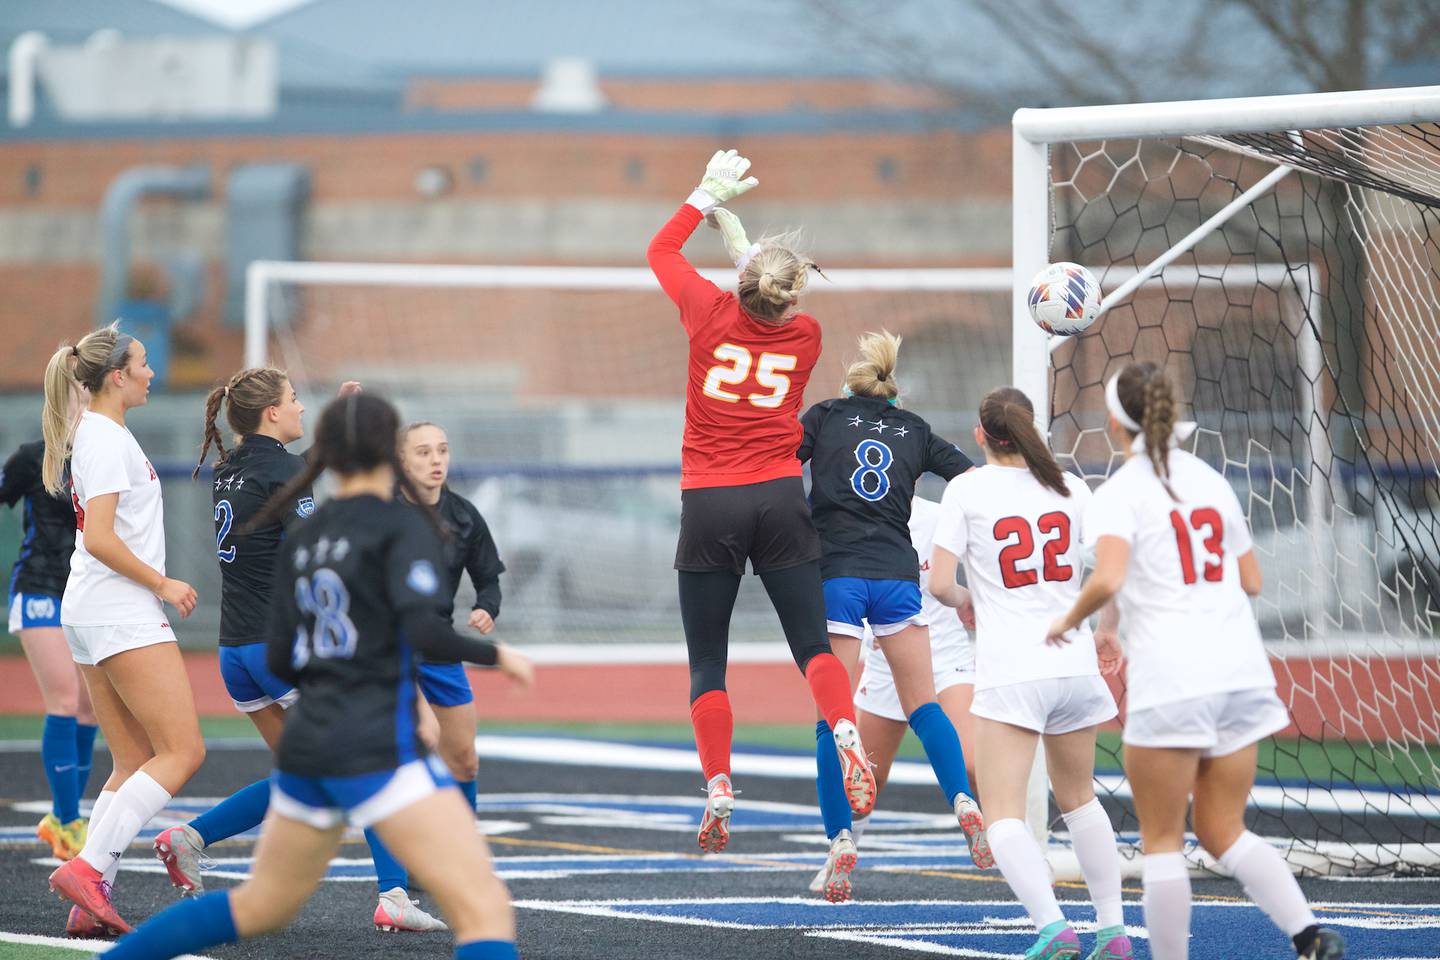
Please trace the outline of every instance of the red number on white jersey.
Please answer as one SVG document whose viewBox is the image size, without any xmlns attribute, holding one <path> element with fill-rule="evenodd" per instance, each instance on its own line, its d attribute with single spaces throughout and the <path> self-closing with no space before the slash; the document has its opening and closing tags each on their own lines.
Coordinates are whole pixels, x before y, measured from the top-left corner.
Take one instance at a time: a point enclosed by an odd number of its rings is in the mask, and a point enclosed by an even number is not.
<svg viewBox="0 0 1440 960">
<path fill-rule="evenodd" d="M 1206 507 L 1194 509 L 1190 516 L 1190 527 L 1197 531 L 1207 528 L 1203 543 L 1208 555 L 1203 567 L 1203 578 L 1210 582 L 1220 582 L 1223 577 L 1223 522 L 1218 510 Z M 1190 535 L 1185 520 L 1178 510 L 1172 510 L 1169 516 L 1175 532 L 1184 584 L 1195 584 L 1198 580 Z"/>
<path fill-rule="evenodd" d="M 1010 589 L 1032 585 L 1039 583 L 1040 573 L 1033 569 L 1023 570 L 1017 564 L 1033 555 L 1036 542 L 1029 523 L 1024 517 L 1012 516 L 999 519 L 994 526 L 994 534 L 998 542 L 1009 541 L 1012 537 L 1017 538 L 1000 551 L 999 562 L 1003 584 Z M 1061 560 L 1070 547 L 1070 516 L 1062 511 L 1055 511 L 1039 516 L 1035 526 L 1042 535 L 1050 535 L 1042 550 L 1042 571 L 1046 582 L 1066 582 L 1074 576 L 1074 568 Z"/>
</svg>

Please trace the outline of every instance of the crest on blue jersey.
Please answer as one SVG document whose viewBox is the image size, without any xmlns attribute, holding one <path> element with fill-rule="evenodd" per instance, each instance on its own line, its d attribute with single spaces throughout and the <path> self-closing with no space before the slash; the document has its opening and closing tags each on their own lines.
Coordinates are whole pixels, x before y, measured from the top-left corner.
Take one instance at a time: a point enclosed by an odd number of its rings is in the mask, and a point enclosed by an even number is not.
<svg viewBox="0 0 1440 960">
<path fill-rule="evenodd" d="M 432 564 L 427 560 L 415 560 L 410 567 L 406 580 L 406 584 L 417 593 L 428 596 L 434 594 L 438 588 L 438 578 Z"/>
<path fill-rule="evenodd" d="M 298 501 L 296 510 L 298 515 L 303 518 L 311 516 L 315 511 L 315 505 L 312 497 L 301 497 Z"/>
</svg>

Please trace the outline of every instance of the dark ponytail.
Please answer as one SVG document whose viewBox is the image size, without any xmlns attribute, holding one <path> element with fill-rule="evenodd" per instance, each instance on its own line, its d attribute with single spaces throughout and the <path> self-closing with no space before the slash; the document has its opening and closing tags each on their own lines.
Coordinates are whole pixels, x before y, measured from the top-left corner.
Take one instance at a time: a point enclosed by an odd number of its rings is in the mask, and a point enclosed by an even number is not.
<svg viewBox="0 0 1440 960">
<path fill-rule="evenodd" d="M 980 421 L 988 445 L 998 453 L 1020 452 L 1034 478 L 1044 486 L 1063 496 L 1071 495 L 1059 465 L 1035 425 L 1033 405 L 1027 396 L 1017 388 L 1006 386 L 991 391 L 983 400 L 980 407 Z"/>
<path fill-rule="evenodd" d="M 245 436 L 258 431 L 265 410 L 284 401 L 289 384 L 287 374 L 282 370 L 267 367 L 244 369 L 235 374 L 224 386 L 213 388 L 206 398 L 204 434 L 199 460 L 192 474 L 194 480 L 203 466 L 210 447 L 214 446 L 220 455 L 215 466 L 221 466 L 231 454 L 225 450 L 217 422 L 221 401 L 226 402 L 226 418 L 237 443 Z"/>
<path fill-rule="evenodd" d="M 370 470 L 383 464 L 390 466 L 402 491 L 417 504 L 434 532 L 443 539 L 446 535 L 433 511 L 421 503 L 419 491 L 405 473 L 399 460 L 399 414 L 388 401 L 372 393 L 353 393 L 331 401 L 322 412 L 315 433 L 315 443 L 308 455 L 305 469 L 273 496 L 241 532 L 247 534 L 274 524 L 295 498 L 313 485 L 323 471 L 330 470 L 343 475 Z"/>
<path fill-rule="evenodd" d="M 1141 433 L 1144 437 L 1146 453 L 1162 485 L 1172 500 L 1179 500 L 1169 483 L 1168 456 L 1171 439 L 1177 418 L 1175 394 L 1171 382 L 1164 370 L 1155 364 L 1147 362 L 1128 365 L 1119 375 L 1116 385 L 1118 398 L 1126 414 L 1141 425 Z"/>
</svg>

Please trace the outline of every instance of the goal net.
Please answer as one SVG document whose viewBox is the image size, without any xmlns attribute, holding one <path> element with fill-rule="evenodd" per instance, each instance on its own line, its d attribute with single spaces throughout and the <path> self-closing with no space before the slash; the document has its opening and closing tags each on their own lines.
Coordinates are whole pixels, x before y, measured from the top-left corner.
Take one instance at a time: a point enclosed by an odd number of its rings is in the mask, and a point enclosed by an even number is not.
<svg viewBox="0 0 1440 960">
<path fill-rule="evenodd" d="M 1107 292 L 1106 313 L 1084 335 L 1047 343 L 1021 308 L 1014 309 L 1015 379 L 1048 400 L 1052 443 L 1068 464 L 1096 482 L 1122 461 L 1105 433 L 1104 383 L 1131 360 L 1163 363 L 1200 427 L 1190 447 L 1229 478 L 1248 514 L 1266 586 L 1254 606 L 1293 726 L 1262 744 L 1251 828 L 1281 845 L 1296 869 L 1321 873 L 1440 873 L 1440 525 L 1434 508 L 1440 495 L 1440 125 L 1417 118 L 1440 117 L 1440 88 L 1206 103 L 1020 112 L 1015 119 L 1016 273 L 1021 282 L 1047 261 L 1072 260 L 1092 269 Z M 1137 829 L 1123 776 L 1098 778 L 1122 832 Z M 1198 849 L 1190 850 L 1196 865 L 1213 866 Z M 1146 268 L 1162 257 L 1163 267 L 1145 281 Z"/>
<path fill-rule="evenodd" d="M 520 642 L 553 644 L 546 655 L 563 659 L 684 660 L 673 560 L 679 525 L 680 453 L 688 347 L 674 307 L 646 269 L 381 264 L 255 263 L 249 275 L 246 363 L 274 363 L 288 370 L 306 405 L 315 411 L 344 379 L 355 379 L 394 400 L 407 420 L 430 419 L 447 429 L 452 451 L 451 486 L 474 500 L 491 527 L 508 569 L 504 583 L 505 633 Z M 1010 376 L 1009 269 L 830 270 L 807 289 L 805 309 L 821 320 L 826 345 L 804 398 L 807 405 L 837 394 L 860 333 L 884 327 L 904 337 L 899 372 L 907 404 L 930 419 L 940 433 L 963 443 L 985 390 Z M 745 579 L 732 623 L 732 643 L 741 657 L 789 659 L 772 607 L 753 577 Z M 719 250 L 718 236 L 703 230 L 691 243 L 691 251 Z M 711 280 L 734 288 L 734 271 L 714 271 Z M 921 492 L 937 500 L 944 487 L 933 478 Z"/>
</svg>

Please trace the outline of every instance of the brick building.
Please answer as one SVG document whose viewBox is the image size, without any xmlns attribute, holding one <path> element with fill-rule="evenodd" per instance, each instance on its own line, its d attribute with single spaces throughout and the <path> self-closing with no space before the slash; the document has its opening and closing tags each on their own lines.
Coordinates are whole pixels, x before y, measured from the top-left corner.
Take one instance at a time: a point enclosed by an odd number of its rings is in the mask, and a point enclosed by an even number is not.
<svg viewBox="0 0 1440 960">
<path fill-rule="evenodd" d="M 815 257 L 827 265 L 1002 265 L 1009 259 L 1009 131 L 979 123 L 929 90 L 848 71 L 836 54 L 796 63 L 732 36 L 691 57 L 674 54 L 690 25 L 663 15 L 663 5 L 630 2 L 632 23 L 647 22 L 647 51 L 602 34 L 589 40 L 599 108 L 578 112 L 535 109 L 544 84 L 546 45 L 515 24 L 488 29 L 468 62 L 406 60 L 403 47 L 438 43 L 435 32 L 390 43 L 371 0 L 321 0 L 243 31 L 274 42 L 280 56 L 277 108 L 263 119 L 68 121 L 48 103 L 42 77 L 37 115 L 29 125 L 0 128 L 0 316 L 11 349 L 0 369 L 0 389 L 31 388 L 57 339 L 93 325 L 102 268 L 100 204 L 118 176 L 141 165 L 204 168 L 210 187 L 203 201 L 145 200 L 131 218 L 132 285 L 174 256 L 197 257 L 203 279 L 198 309 L 174 331 L 173 384 L 178 387 L 205 385 L 239 361 L 241 332 L 222 316 L 226 285 L 226 187 L 231 172 L 245 164 L 282 163 L 302 166 L 310 185 L 299 223 L 299 255 L 314 260 L 639 265 L 647 238 L 695 183 L 709 153 L 720 146 L 743 146 L 764 184 L 742 207 L 752 232 L 803 227 Z M 76 43 L 97 27 L 117 27 L 126 36 L 210 36 L 226 30 L 147 0 L 85 1 L 58 11 L 43 3 L 21 2 L 0 38 L 11 42 L 20 28 L 39 28 L 57 43 Z M 537 17 L 563 15 L 564 3 L 537 5 Z M 347 56 L 316 54 L 319 36 Z M 467 13 L 455 10 L 457 33 L 471 28 Z M 577 49 L 574 35 L 555 41 L 555 49 Z"/>
</svg>

